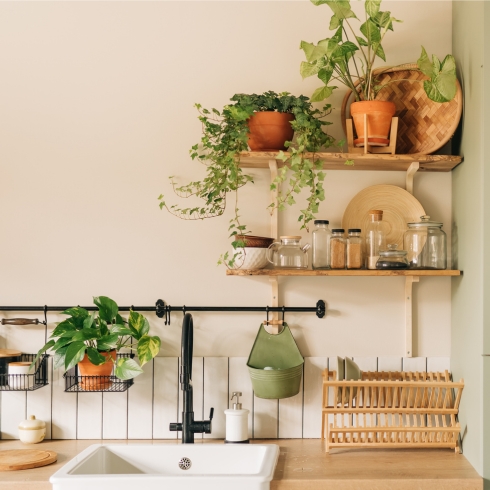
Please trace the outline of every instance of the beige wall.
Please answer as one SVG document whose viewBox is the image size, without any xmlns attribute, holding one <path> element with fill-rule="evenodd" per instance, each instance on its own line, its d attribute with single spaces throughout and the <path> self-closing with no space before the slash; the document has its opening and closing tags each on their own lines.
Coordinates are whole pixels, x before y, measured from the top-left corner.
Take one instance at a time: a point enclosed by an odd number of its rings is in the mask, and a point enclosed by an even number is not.
<svg viewBox="0 0 490 490">
<path fill-rule="evenodd" d="M 267 279 L 226 277 L 224 269 L 216 267 L 217 258 L 228 246 L 227 225 L 232 213 L 206 222 L 183 222 L 158 209 L 157 197 L 162 191 L 175 203 L 167 177 L 175 174 L 182 182 L 203 176 L 203 167 L 189 159 L 188 148 L 200 139 L 200 126 L 193 104 L 198 101 L 206 107 L 222 107 L 235 92 L 287 91 L 310 95 L 318 84 L 313 78 L 302 82 L 298 67 L 303 58 L 298 48 L 300 40 L 317 41 L 327 36 L 328 9 L 302 2 L 0 2 L 0 157 L 1 303 L 6 304 L 89 304 L 93 295 L 107 294 L 122 304 L 152 305 L 158 297 L 173 305 L 266 305 L 271 298 Z M 304 355 L 402 356 L 404 352 L 404 282 L 402 278 L 301 278 L 281 280 L 280 304 L 312 307 L 320 297 L 327 301 L 329 312 L 323 321 L 311 314 L 287 315 Z M 421 44 L 441 57 L 451 51 L 451 2 L 386 2 L 395 17 L 403 20 L 384 43 L 390 64 L 415 61 Z M 423 279 L 416 287 L 416 356 L 450 356 L 451 280 L 446 278 Z M 263 314 L 195 314 L 197 356 L 247 356 Z M 379 182 L 404 186 L 404 173 L 329 171 L 326 182 L 327 196 L 319 216 L 338 226 L 345 206 L 360 189 Z M 451 233 L 451 173 L 416 175 L 415 193 L 430 215 L 444 222 L 446 232 Z M 254 171 L 256 183 L 242 193 L 239 209 L 255 234 L 268 234 L 268 172 Z M 175 313 L 170 328 L 154 320 L 154 326 L 164 340 L 162 356 L 178 355 L 181 317 Z M 297 233 L 297 208 L 281 215 L 280 234 Z M 26 338 L 11 328 L 0 331 L 0 343 L 18 347 Z M 343 90 L 335 97 L 334 134 L 341 137 L 339 110 Z M 363 4 L 352 2 L 358 12 Z"/>
</svg>

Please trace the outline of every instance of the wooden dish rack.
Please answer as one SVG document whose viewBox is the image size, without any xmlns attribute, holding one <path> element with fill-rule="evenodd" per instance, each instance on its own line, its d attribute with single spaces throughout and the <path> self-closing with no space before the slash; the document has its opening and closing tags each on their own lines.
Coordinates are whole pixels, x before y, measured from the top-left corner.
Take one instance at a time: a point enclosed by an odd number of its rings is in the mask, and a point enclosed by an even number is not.
<svg viewBox="0 0 490 490">
<path fill-rule="evenodd" d="M 460 425 L 457 421 L 458 410 L 464 384 L 463 380 L 454 383 L 449 372 L 362 372 L 362 380 L 337 380 L 337 373 L 326 369 L 323 373 L 322 437 L 326 442 L 326 453 L 332 448 L 451 448 L 459 452 L 458 438 L 460 431 Z"/>
</svg>

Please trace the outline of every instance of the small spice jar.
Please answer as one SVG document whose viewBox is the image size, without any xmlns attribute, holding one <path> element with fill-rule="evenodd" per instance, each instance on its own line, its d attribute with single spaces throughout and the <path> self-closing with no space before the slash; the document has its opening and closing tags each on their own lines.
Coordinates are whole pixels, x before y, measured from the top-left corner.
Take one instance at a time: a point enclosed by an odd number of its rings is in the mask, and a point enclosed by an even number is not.
<svg viewBox="0 0 490 490">
<path fill-rule="evenodd" d="M 329 269 L 329 254 L 328 249 L 331 236 L 331 232 L 329 229 L 329 220 L 315 220 L 314 223 L 316 228 L 312 233 L 312 269 Z"/>
<path fill-rule="evenodd" d="M 346 263 L 347 269 L 359 269 L 363 266 L 362 247 L 361 229 L 348 229 L 348 235 L 346 245 Z"/>
<path fill-rule="evenodd" d="M 332 235 L 330 241 L 330 269 L 345 269 L 346 263 L 346 242 L 344 236 L 344 229 L 332 229 Z"/>
</svg>

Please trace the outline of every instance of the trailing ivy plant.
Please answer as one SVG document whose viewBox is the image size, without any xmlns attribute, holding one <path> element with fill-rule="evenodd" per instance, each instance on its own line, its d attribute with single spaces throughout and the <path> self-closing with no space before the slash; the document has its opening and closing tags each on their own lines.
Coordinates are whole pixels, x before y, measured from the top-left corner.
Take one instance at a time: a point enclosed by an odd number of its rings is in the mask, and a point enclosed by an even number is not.
<svg viewBox="0 0 490 490">
<path fill-rule="evenodd" d="M 300 47 L 304 51 L 307 61 L 301 63 L 300 71 L 303 78 L 317 75 L 323 85 L 314 92 L 311 101 L 322 101 L 330 96 L 337 87 L 334 83 L 339 82 L 351 89 L 357 101 L 375 100 L 379 92 L 386 85 L 380 85 L 377 76 L 383 72 L 374 68 L 375 59 L 379 58 L 386 62 L 386 58 L 382 43 L 388 31 L 393 31 L 393 23 L 400 21 L 391 16 L 390 12 L 381 10 L 381 0 L 364 0 L 365 15 L 357 33 L 354 28 L 351 20 L 359 20 L 352 10 L 348 0 L 310 0 L 316 6 L 326 4 L 333 12 L 329 27 L 335 33 L 332 37 L 324 39 L 315 44 L 302 41 Z M 456 65 L 453 55 L 447 55 L 442 62 L 433 54 L 431 62 L 423 46 L 421 55 L 417 62 L 419 68 L 428 78 L 424 83 L 424 89 L 428 97 L 435 102 L 447 102 L 453 99 L 456 94 Z"/>
<path fill-rule="evenodd" d="M 207 167 L 205 179 L 178 186 L 173 175 L 170 180 L 176 194 L 183 198 L 196 197 L 202 201 L 201 206 L 189 207 L 182 207 L 178 205 L 168 205 L 163 195 L 159 195 L 160 206 L 181 219 L 194 220 L 216 217 L 222 215 L 226 207 L 228 193 L 234 193 L 234 215 L 230 221 L 229 230 L 234 250 L 233 254 L 226 252 L 217 262 L 233 269 L 238 256 L 244 257 L 240 250 L 245 246 L 244 241 L 236 239 L 236 235 L 246 235 L 250 232 L 240 219 L 238 203 L 238 192 L 241 187 L 253 181 L 251 176 L 243 172 L 240 166 L 240 152 L 248 150 L 248 119 L 257 111 L 276 111 L 294 114 L 295 118 L 291 123 L 295 133 L 294 141 L 286 142 L 288 153 L 280 152 L 278 157 L 285 163 L 277 177 L 271 184 L 271 189 L 279 189 L 278 199 L 269 206 L 271 213 L 275 208 L 282 210 L 288 205 L 296 204 L 295 196 L 305 188 L 310 189 L 306 205 L 302 210 L 298 219 L 301 223 L 301 229 L 308 228 L 308 223 L 313 220 L 318 210 L 319 203 L 324 200 L 323 181 L 326 175 L 321 171 L 322 165 L 315 153 L 322 148 L 329 148 L 336 141 L 324 131 L 323 127 L 332 123 L 323 119 L 332 111 L 329 103 L 321 109 L 314 108 L 307 96 L 297 97 L 286 92 L 278 93 L 270 91 L 263 94 L 236 94 L 230 99 L 232 103 L 228 104 L 220 111 L 214 108 L 210 110 L 204 108 L 199 104 L 195 105 L 199 112 L 199 119 L 202 124 L 202 135 L 200 143 L 193 146 L 190 151 L 192 160 L 197 159 Z M 282 192 L 279 185 L 286 182 L 290 185 Z"/>
<path fill-rule="evenodd" d="M 115 362 L 115 375 L 119 378 L 124 380 L 133 378 L 142 373 L 142 366 L 155 357 L 158 353 L 161 345 L 159 336 L 149 336 L 149 322 L 144 316 L 137 312 L 131 310 L 127 321 L 119 315 L 117 303 L 108 297 L 100 296 L 93 298 L 94 303 L 98 308 L 98 316 L 94 311 L 91 315 L 87 310 L 81 307 L 75 307 L 65 310 L 62 314 L 69 315 L 66 319 L 58 324 L 51 334 L 50 339 L 39 351 L 31 366 L 34 366 L 37 360 L 44 352 L 51 350 L 54 354 L 54 368 L 63 368 L 66 372 L 77 364 L 87 355 L 92 364 L 99 365 L 109 362 Z M 120 358 L 114 361 L 111 356 L 103 356 L 101 352 L 120 351 L 123 347 L 137 352 L 139 363 L 131 358 Z"/>
</svg>

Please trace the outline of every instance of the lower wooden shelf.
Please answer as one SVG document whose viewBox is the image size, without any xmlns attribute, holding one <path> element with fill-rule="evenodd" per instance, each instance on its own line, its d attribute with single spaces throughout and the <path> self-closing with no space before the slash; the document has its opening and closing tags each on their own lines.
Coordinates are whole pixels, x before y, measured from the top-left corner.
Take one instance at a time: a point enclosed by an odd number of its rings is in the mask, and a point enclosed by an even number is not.
<svg viewBox="0 0 490 490">
<path fill-rule="evenodd" d="M 245 270 L 238 269 L 234 270 L 227 270 L 226 274 L 232 276 L 404 276 L 419 277 L 436 276 L 449 277 L 462 275 L 462 271 L 456 270 L 429 270 L 425 269 L 421 270 L 412 269 L 402 270 L 367 270 L 363 269 L 359 270 L 315 270 L 293 269 L 263 269 Z"/>
</svg>

